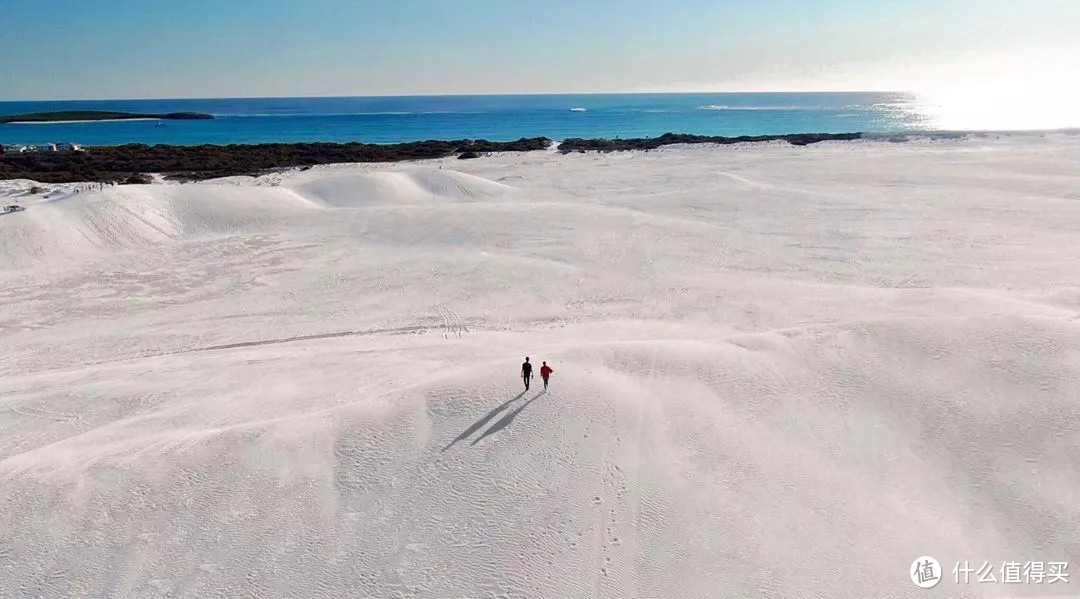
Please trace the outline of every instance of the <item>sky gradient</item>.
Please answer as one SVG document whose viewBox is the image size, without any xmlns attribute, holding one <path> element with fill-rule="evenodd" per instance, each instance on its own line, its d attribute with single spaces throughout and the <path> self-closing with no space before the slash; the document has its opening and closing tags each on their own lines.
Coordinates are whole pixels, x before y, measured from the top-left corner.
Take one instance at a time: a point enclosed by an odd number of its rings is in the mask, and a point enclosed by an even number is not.
<svg viewBox="0 0 1080 599">
<path fill-rule="evenodd" d="M 5 0 L 0 25 L 0 99 L 142 98 L 672 91 L 898 90 L 955 93 L 1019 79 L 1028 87 L 1073 93 L 1074 66 L 1080 59 L 1080 0 L 712 0 L 546 0 L 540 3 L 497 0 L 427 1 L 304 0 Z"/>
</svg>

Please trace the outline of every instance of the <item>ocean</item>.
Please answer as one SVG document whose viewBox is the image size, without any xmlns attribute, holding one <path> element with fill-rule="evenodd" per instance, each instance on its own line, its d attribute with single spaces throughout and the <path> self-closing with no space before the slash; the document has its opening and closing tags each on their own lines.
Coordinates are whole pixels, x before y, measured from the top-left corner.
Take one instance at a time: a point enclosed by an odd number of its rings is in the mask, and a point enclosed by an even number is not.
<svg viewBox="0 0 1080 599">
<path fill-rule="evenodd" d="M 730 136 L 819 132 L 902 132 L 930 128 L 932 122 L 913 95 L 900 93 L 734 93 L 439 96 L 62 101 L 0 101 L 0 115 L 69 110 L 103 110 L 148 113 L 192 111 L 214 114 L 214 120 L 0 124 L 0 144 L 70 142 L 88 146 L 132 143 L 192 145 L 285 142 L 345 142 L 392 143 L 434 139 L 484 139 L 501 142 L 526 137 L 571 138 L 654 137 L 667 132 Z"/>
</svg>

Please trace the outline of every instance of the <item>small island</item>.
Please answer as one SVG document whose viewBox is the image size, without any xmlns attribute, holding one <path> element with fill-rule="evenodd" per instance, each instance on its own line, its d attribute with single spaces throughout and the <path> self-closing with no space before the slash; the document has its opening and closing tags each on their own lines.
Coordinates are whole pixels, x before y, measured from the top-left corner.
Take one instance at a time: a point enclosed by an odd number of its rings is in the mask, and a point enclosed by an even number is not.
<svg viewBox="0 0 1080 599">
<path fill-rule="evenodd" d="M 146 119 L 177 120 L 193 120 L 214 119 L 213 115 L 204 113 L 192 112 L 181 112 L 150 114 L 104 111 L 83 110 L 85 111 L 65 111 L 45 112 L 0 116 L 0 124 L 83 121 L 129 120 Z"/>
</svg>

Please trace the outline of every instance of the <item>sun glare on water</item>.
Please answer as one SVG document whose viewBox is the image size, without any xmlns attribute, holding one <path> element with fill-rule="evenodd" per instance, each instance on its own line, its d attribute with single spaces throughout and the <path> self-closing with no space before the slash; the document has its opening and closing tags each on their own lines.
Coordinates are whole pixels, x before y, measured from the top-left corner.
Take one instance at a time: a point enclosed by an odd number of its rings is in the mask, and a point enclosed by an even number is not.
<svg viewBox="0 0 1080 599">
<path fill-rule="evenodd" d="M 960 74 L 952 80 L 924 87 L 917 95 L 927 125 L 937 129 L 952 130 L 1040 130 L 1074 128 L 1080 127 L 1080 80 L 1064 69 L 1039 67 L 1039 61 L 1032 61 L 1024 68 L 1007 68 L 995 73 L 984 72 L 968 77 Z"/>
<path fill-rule="evenodd" d="M 936 129 L 953 130 L 1042 130 L 1080 127 L 1080 105 L 1075 94 L 1057 94 L 1022 88 L 1007 89 L 988 87 L 983 89 L 973 88 L 944 93 L 919 94 L 920 103 L 929 125 Z"/>
</svg>

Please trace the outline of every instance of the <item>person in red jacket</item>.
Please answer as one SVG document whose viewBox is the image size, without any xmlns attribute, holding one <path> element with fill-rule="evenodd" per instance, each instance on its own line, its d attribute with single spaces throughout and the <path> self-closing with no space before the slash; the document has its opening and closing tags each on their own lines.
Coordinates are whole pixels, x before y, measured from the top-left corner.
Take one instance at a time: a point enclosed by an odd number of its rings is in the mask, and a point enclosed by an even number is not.
<svg viewBox="0 0 1080 599">
<path fill-rule="evenodd" d="M 543 381 L 545 391 L 548 386 L 548 380 L 553 370 L 551 367 L 546 364 L 546 361 L 543 361 L 540 370 L 540 375 Z"/>
</svg>

